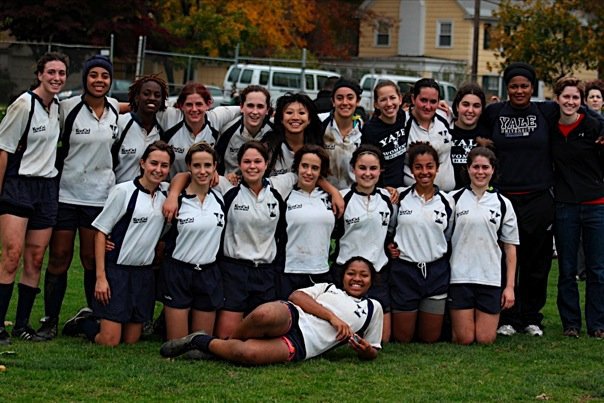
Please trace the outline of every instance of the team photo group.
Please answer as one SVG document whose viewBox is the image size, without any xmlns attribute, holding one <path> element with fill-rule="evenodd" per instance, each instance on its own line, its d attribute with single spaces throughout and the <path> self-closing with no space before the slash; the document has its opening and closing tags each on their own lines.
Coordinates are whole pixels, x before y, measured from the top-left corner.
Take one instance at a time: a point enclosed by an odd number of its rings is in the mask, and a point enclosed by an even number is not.
<svg viewBox="0 0 604 403">
<path fill-rule="evenodd" d="M 493 344 L 498 336 L 543 335 L 543 313 L 554 249 L 558 259 L 557 306 L 561 321 L 563 336 L 604 338 L 604 149 L 603 84 L 564 76 L 553 85 L 554 101 L 536 101 L 531 98 L 539 80 L 532 65 L 511 62 L 502 73 L 508 100 L 488 102 L 484 92 L 476 82 L 461 85 L 451 105 L 446 103 L 437 80 L 420 78 L 406 94 L 394 81 L 378 80 L 373 90 L 373 111 L 360 110 L 361 88 L 354 79 L 330 78 L 326 98 L 314 100 L 302 93 L 288 93 L 274 100 L 266 87 L 252 84 L 238 93 L 233 106 L 216 106 L 207 87 L 191 81 L 183 87 L 173 106 L 168 101 L 168 84 L 158 75 L 140 76 L 130 85 L 127 103 L 108 97 L 114 74 L 111 60 L 99 55 L 88 58 L 81 67 L 83 94 L 58 101 L 70 70 L 67 56 L 49 51 L 37 61 L 34 84 L 9 106 L 0 128 L 0 346 L 18 339 L 45 343 L 57 337 L 82 337 L 104 346 L 136 343 L 150 326 L 165 339 L 159 351 L 162 356 L 262 364 L 306 360 L 345 344 L 363 360 L 375 359 L 384 342 L 440 342 Z M 80 312 L 61 312 L 73 258 L 82 263 L 84 299 Z M 43 298 L 44 316 L 38 329 L 32 328 L 31 314 L 38 293 Z M 578 279 L 585 279 L 585 308 L 581 308 Z"/>
</svg>

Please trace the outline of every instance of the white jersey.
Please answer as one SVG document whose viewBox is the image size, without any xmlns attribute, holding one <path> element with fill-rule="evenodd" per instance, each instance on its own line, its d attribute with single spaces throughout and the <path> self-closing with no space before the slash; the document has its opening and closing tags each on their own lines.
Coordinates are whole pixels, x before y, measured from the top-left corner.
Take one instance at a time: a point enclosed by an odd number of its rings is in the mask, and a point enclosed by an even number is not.
<svg viewBox="0 0 604 403">
<path fill-rule="evenodd" d="M 277 255 L 277 238 L 283 237 L 284 202 L 280 195 L 270 185 L 267 180 L 258 196 L 243 182 L 238 186 L 228 191 L 224 196 L 227 218 L 224 234 L 223 254 L 227 257 L 252 261 L 259 264 L 273 263 Z"/>
<path fill-rule="evenodd" d="M 294 159 L 294 152 L 288 145 L 285 141 L 281 144 L 282 156 L 275 161 L 275 164 L 270 173 L 270 177 L 271 176 L 279 175 L 287 173 L 292 172 L 292 167 Z"/>
<path fill-rule="evenodd" d="M 309 295 L 318 303 L 332 312 L 339 318 L 350 326 L 353 332 L 359 333 L 369 318 L 369 322 L 362 336 L 373 347 L 381 350 L 381 342 L 383 322 L 383 311 L 380 303 L 372 299 L 373 311 L 372 316 L 368 318 L 369 310 L 367 298 L 356 298 L 349 295 L 344 291 L 332 284 L 320 283 L 313 286 L 298 290 Z M 299 312 L 299 328 L 303 336 L 307 359 L 317 356 L 337 346 L 340 342 L 336 339 L 337 333 L 336 329 L 327 321 L 305 312 L 301 308 L 296 306 Z"/>
<path fill-rule="evenodd" d="M 205 265 L 215 262 L 220 246 L 221 238 L 225 223 L 224 203 L 221 196 L 212 190 L 210 190 L 202 203 L 197 195 L 182 195 L 178 215 L 166 237 L 166 254 L 179 261 L 192 264 Z"/>
<path fill-rule="evenodd" d="M 407 117 L 407 122 L 405 126 L 408 136 L 408 145 L 418 142 L 429 142 L 432 147 L 437 151 L 439 158 L 439 168 L 435 179 L 434 184 L 444 191 L 449 191 L 455 189 L 455 177 L 451 158 L 452 136 L 446 119 L 437 112 L 436 116 L 433 119 L 428 130 L 421 127 L 410 112 Z M 405 186 L 410 186 L 416 182 L 407 163 L 404 164 L 404 182 Z"/>
<path fill-rule="evenodd" d="M 58 151 L 58 161 L 62 166 L 59 193 L 59 202 L 78 205 L 102 207 L 107 199 L 110 190 L 115 184 L 115 175 L 113 171 L 111 152 L 112 144 L 118 139 L 118 101 L 112 98 L 105 98 L 105 107 L 100 119 L 84 100 L 84 96 L 77 96 L 61 101 L 61 121 L 63 130 L 61 140 L 61 146 Z"/>
<path fill-rule="evenodd" d="M 124 136 L 118 152 L 118 164 L 115 168 L 116 183 L 121 183 L 133 180 L 140 175 L 140 160 L 146 148 L 154 142 L 160 139 L 160 135 L 162 131 L 161 127 L 156 123 L 149 133 L 139 123 L 134 113 L 120 115 L 118 122 L 120 137 Z M 124 135 L 126 128 L 127 132 Z"/>
<path fill-rule="evenodd" d="M 435 194 L 430 200 L 426 201 L 417 193 L 414 186 L 404 190 L 400 193 L 395 238 L 400 254 L 399 258 L 406 261 L 416 263 L 427 263 L 435 261 L 445 256 L 448 249 L 448 239 L 452 230 L 454 218 L 452 213 L 455 207 L 454 198 L 436 189 Z"/>
<path fill-rule="evenodd" d="M 183 112 L 179 109 L 168 107 L 164 112 L 158 112 L 157 117 L 161 127 L 165 129 L 165 135 L 168 140 L 168 144 L 172 145 L 175 153 L 175 160 L 171 167 L 170 176 L 173 177 L 176 173 L 183 172 L 187 170 L 185 159 L 186 154 L 192 145 L 198 143 L 205 142 L 213 146 L 218 138 L 221 128 L 235 118 L 240 112 L 240 106 L 224 106 L 215 108 L 206 112 L 204 125 L 201 131 L 196 135 L 193 134 L 191 129 L 186 123 Z"/>
<path fill-rule="evenodd" d="M 389 262 L 385 252 L 385 242 L 390 225 L 394 226 L 396 217 L 387 191 L 377 187 L 372 194 L 368 195 L 358 192 L 354 184 L 351 189 L 341 190 L 345 203 L 344 215 L 338 220 L 337 247 L 337 254 L 336 263 L 342 265 L 352 257 L 360 256 L 370 261 L 378 272 Z"/>
<path fill-rule="evenodd" d="M 94 227 L 103 233 L 111 236 L 111 240 L 115 243 L 115 250 L 106 253 L 107 258 L 121 265 L 136 266 L 143 266 L 150 265 L 153 261 L 155 253 L 155 247 L 159 239 L 165 221 L 162 212 L 162 207 L 165 200 L 168 184 L 163 182 L 159 189 L 152 195 L 140 184 L 139 179 L 119 184 L 113 187 L 102 211 L 92 223 Z"/>
<path fill-rule="evenodd" d="M 326 118 L 329 119 L 323 123 L 325 127 L 324 138 L 324 147 L 328 153 L 330 158 L 330 173 L 326 179 L 339 190 L 345 189 L 350 187 L 354 181 L 355 177 L 350 163 L 353 153 L 361 143 L 361 139 L 362 135 L 361 130 L 362 121 L 358 119 L 353 120 L 353 129 L 346 137 L 342 135 L 332 114 L 328 113 Z"/>
<path fill-rule="evenodd" d="M 310 194 L 298 188 L 294 188 L 286 199 L 286 212 L 285 216 L 286 224 L 286 234 L 287 238 L 285 250 L 285 273 L 314 274 L 326 273 L 329 269 L 328 263 L 331 234 L 334 228 L 335 220 L 331 204 L 331 199 L 328 194 L 319 188 L 315 188 Z"/>
<path fill-rule="evenodd" d="M 237 171 L 238 167 L 237 155 L 242 145 L 251 140 L 261 141 L 266 133 L 273 129 L 272 124 L 266 119 L 259 131 L 255 136 L 249 133 L 243 122 L 243 117 L 237 117 L 226 125 L 221 131 L 219 139 L 215 146 L 215 148 L 221 160 L 220 168 L 220 172 L 225 174 Z"/>
<path fill-rule="evenodd" d="M 451 193 L 456 202 L 455 209 L 455 227 L 451 238 L 452 252 L 450 259 L 452 284 L 467 283 L 495 286 L 501 286 L 501 261 L 502 253 L 498 242 L 519 245 L 519 235 L 516 216 L 510 200 L 493 191 L 486 191 L 479 200 L 471 190 L 465 188 Z"/>
<path fill-rule="evenodd" d="M 0 124 L 0 148 L 10 154 L 7 165 L 5 176 L 20 176 L 51 178 L 55 177 L 58 172 L 55 165 L 57 145 L 60 133 L 59 105 L 58 98 L 53 98 L 48 110 L 39 96 L 29 90 L 20 96 L 7 108 L 6 115 Z M 24 139 L 25 150 L 18 145 L 23 137 Z"/>
</svg>

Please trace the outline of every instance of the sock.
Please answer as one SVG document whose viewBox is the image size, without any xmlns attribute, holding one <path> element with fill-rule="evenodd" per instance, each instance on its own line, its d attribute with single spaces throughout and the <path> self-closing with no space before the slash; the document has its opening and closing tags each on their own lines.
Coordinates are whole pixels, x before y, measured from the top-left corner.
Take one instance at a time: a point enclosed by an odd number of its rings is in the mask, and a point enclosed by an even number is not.
<svg viewBox="0 0 604 403">
<path fill-rule="evenodd" d="M 216 338 L 215 336 L 205 335 L 198 335 L 193 338 L 191 343 L 195 348 L 200 350 L 206 353 L 211 353 L 209 349 L 209 346 L 210 342 Z"/>
<path fill-rule="evenodd" d="M 84 269 L 84 288 L 87 305 L 89 307 L 93 306 L 95 286 L 96 284 L 96 270 L 88 270 Z"/>
<path fill-rule="evenodd" d="M 58 319 L 64 298 L 67 286 L 67 272 L 59 275 L 52 274 L 47 270 L 45 275 L 44 288 L 45 315 L 54 319 Z"/>
<path fill-rule="evenodd" d="M 14 329 L 20 329 L 28 325 L 29 323 L 30 316 L 35 300 L 37 294 L 40 293 L 40 289 L 28 286 L 24 284 L 18 283 L 18 302 L 17 307 L 15 324 Z"/>
<path fill-rule="evenodd" d="M 79 330 L 85 335 L 88 340 L 94 343 L 96 335 L 100 332 L 100 325 L 98 321 L 92 317 L 84 319 L 78 323 Z"/>
<path fill-rule="evenodd" d="M 13 287 L 14 283 L 8 284 L 0 284 L 0 327 L 4 327 L 4 323 L 12 295 L 13 291 Z"/>
</svg>

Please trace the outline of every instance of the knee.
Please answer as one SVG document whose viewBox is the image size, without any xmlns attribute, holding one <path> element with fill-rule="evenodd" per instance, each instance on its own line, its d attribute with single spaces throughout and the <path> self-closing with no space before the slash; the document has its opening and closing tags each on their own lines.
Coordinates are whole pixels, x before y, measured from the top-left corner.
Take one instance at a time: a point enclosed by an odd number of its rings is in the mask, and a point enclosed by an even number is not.
<svg viewBox="0 0 604 403">
<path fill-rule="evenodd" d="M 95 341 L 97 344 L 105 346 L 114 347 L 120 344 L 120 335 L 110 334 L 101 332 L 96 336 Z"/>
<path fill-rule="evenodd" d="M 460 345 L 469 345 L 473 343 L 474 339 L 473 335 L 469 334 L 455 334 L 454 332 L 452 339 L 453 343 Z"/>
<path fill-rule="evenodd" d="M 52 273 L 57 275 L 66 272 L 71 262 L 72 257 L 73 253 L 69 248 L 62 248 L 51 247 L 49 255 L 49 269 Z"/>
<path fill-rule="evenodd" d="M 476 341 L 478 344 L 489 345 L 494 343 L 496 339 L 496 333 L 492 334 L 477 334 L 476 337 Z"/>
<path fill-rule="evenodd" d="M 21 245 L 13 244 L 9 243 L 3 247 L 2 253 L 1 257 L 3 265 L 3 270 L 11 274 L 15 273 L 19 265 L 20 259 L 23 252 L 23 248 Z"/>
</svg>

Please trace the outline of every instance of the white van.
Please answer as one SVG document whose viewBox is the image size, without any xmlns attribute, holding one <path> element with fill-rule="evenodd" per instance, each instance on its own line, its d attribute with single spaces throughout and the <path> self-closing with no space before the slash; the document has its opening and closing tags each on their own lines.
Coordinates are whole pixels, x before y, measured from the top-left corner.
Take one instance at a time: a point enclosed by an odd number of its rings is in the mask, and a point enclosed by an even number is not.
<svg viewBox="0 0 604 403">
<path fill-rule="evenodd" d="M 359 104 L 368 112 L 374 110 L 374 100 L 373 91 L 375 87 L 379 82 L 389 80 L 395 82 L 399 87 L 402 94 L 410 93 L 414 83 L 423 77 L 382 74 L 366 74 L 361 78 L 360 85 L 362 89 L 361 103 Z M 441 97 L 451 105 L 456 94 L 457 90 L 454 84 L 442 81 L 437 81 L 440 87 Z"/>
<path fill-rule="evenodd" d="M 247 64 L 236 64 L 230 66 L 225 76 L 223 85 L 225 97 L 231 97 L 232 93 L 235 89 L 239 91 L 250 85 L 261 85 L 269 90 L 273 104 L 276 99 L 288 92 L 302 92 L 314 99 L 323 86 L 324 82 L 330 77 L 339 77 L 338 73 L 330 71 L 309 69 L 304 69 L 304 76 L 302 79 L 302 69 L 276 66 Z"/>
</svg>

